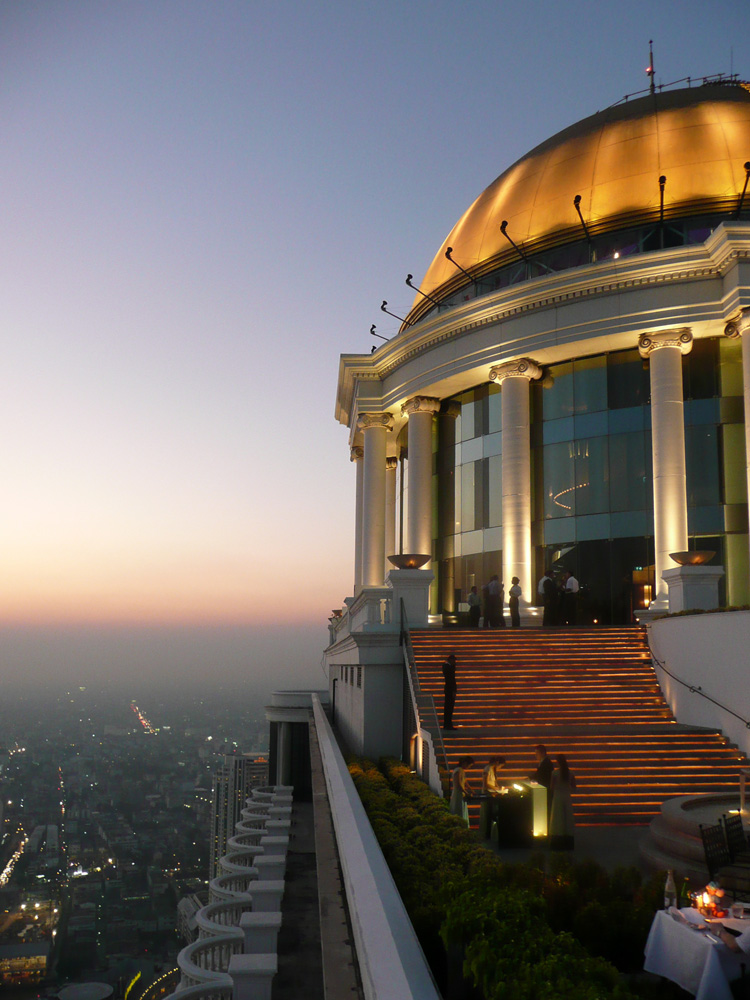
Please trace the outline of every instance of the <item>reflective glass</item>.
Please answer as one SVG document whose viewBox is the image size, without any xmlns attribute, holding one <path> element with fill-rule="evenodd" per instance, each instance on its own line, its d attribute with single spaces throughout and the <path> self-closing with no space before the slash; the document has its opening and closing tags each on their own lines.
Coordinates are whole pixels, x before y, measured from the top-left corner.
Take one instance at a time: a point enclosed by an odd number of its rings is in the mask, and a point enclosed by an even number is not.
<svg viewBox="0 0 750 1000">
<path fill-rule="evenodd" d="M 590 439 L 583 439 L 569 443 L 575 462 L 575 511 L 577 515 L 597 514 L 609 510 L 609 467 L 607 441 L 603 436 Z"/>
<path fill-rule="evenodd" d="M 493 456 L 488 459 L 488 485 L 489 507 L 487 525 L 493 527 L 502 526 L 502 461 L 501 456 Z"/>
<path fill-rule="evenodd" d="M 717 338 L 706 339 L 694 340 L 692 348 L 689 354 L 683 358 L 683 385 L 684 399 L 709 399 L 719 393 L 717 373 L 718 342 Z"/>
<path fill-rule="evenodd" d="M 500 387 L 493 383 L 489 388 L 488 393 L 487 405 L 488 411 L 488 430 L 490 434 L 501 431 L 502 429 L 502 410 L 501 405 L 502 397 Z"/>
<path fill-rule="evenodd" d="M 571 440 L 574 436 L 574 424 L 572 416 L 553 420 L 545 420 L 543 424 L 543 440 L 544 444 L 553 444 L 559 442 Z"/>
<path fill-rule="evenodd" d="M 574 411 L 573 378 L 573 367 L 571 362 L 559 365 L 551 366 L 549 372 L 555 382 L 549 387 L 544 389 L 542 395 L 543 419 L 547 421 L 571 415 Z"/>
<path fill-rule="evenodd" d="M 644 432 L 612 435 L 608 438 L 609 451 L 609 476 L 610 510 L 614 511 L 637 510 L 645 509 L 651 506 L 652 500 L 650 449 L 650 442 Z M 631 530 L 630 535 L 637 534 Z"/>
<path fill-rule="evenodd" d="M 744 391 L 742 364 L 742 343 L 740 339 L 733 340 L 726 338 L 722 338 L 719 343 L 719 375 L 720 389 L 722 396 L 742 396 Z"/>
<path fill-rule="evenodd" d="M 609 432 L 613 434 L 631 431 L 640 431 L 646 426 L 645 421 L 645 416 L 646 408 L 642 406 L 621 408 L 608 413 L 608 418 Z"/>
<path fill-rule="evenodd" d="M 574 362 L 574 399 L 575 413 L 591 413 L 606 410 L 607 406 L 607 370 L 605 357 L 584 359 Z"/>
<path fill-rule="evenodd" d="M 569 441 L 545 446 L 543 450 L 544 480 L 545 487 L 544 504 L 544 519 L 568 517 L 575 514 L 575 463 Z"/>
<path fill-rule="evenodd" d="M 465 463 L 461 468 L 461 532 L 471 531 L 475 529 L 475 463 Z"/>
<path fill-rule="evenodd" d="M 461 410 L 461 441 L 469 440 L 475 437 L 475 415 L 474 417 L 475 404 L 473 400 L 462 403 Z"/>
<path fill-rule="evenodd" d="M 719 422 L 719 397 L 714 398 L 686 400 L 684 404 L 685 412 L 685 425 L 710 424 L 715 424 Z"/>
<path fill-rule="evenodd" d="M 613 353 L 607 359 L 608 404 L 611 410 L 645 404 L 649 401 L 649 372 L 637 350 Z"/>
<path fill-rule="evenodd" d="M 687 488 L 687 498 L 688 506 L 702 506 L 720 503 L 719 458 L 717 444 L 716 426 L 707 425 L 685 427 Z"/>
<path fill-rule="evenodd" d="M 580 439 L 586 437 L 594 437 L 608 434 L 608 415 L 606 411 L 596 413 L 576 415 L 574 419 L 574 434 L 575 438 Z"/>
</svg>

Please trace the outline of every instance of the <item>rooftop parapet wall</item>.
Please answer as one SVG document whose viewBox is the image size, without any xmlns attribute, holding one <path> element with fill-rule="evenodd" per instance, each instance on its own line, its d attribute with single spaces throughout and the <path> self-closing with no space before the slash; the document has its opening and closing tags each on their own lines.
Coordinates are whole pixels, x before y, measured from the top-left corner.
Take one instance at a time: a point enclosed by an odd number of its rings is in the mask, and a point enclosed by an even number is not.
<svg viewBox="0 0 750 1000">
<path fill-rule="evenodd" d="M 719 729 L 746 754 L 750 754 L 750 730 L 737 716 L 750 720 L 750 685 L 748 681 L 747 651 L 750 647 L 750 610 L 720 613 L 684 615 L 656 620 L 647 626 L 650 645 L 661 687 L 678 723 Z M 656 659 L 685 683 L 681 684 L 661 669 Z M 689 688 L 700 688 L 703 693 L 727 708 L 722 708 Z"/>
</svg>

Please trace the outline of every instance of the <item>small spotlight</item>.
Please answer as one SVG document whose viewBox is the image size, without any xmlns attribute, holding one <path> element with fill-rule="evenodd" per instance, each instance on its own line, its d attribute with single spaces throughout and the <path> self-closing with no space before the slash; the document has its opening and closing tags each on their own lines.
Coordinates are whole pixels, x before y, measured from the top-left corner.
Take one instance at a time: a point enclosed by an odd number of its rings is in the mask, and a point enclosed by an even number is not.
<svg viewBox="0 0 750 1000">
<path fill-rule="evenodd" d="M 619 251 L 615 251 L 613 255 L 613 259 L 619 259 L 620 256 Z"/>
</svg>

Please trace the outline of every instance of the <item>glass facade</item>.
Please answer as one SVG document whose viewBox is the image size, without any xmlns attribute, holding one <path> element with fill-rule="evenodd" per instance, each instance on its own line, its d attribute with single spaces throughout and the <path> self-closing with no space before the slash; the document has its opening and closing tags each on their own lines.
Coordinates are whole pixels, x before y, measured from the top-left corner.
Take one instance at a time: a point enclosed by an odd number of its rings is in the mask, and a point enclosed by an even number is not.
<svg viewBox="0 0 750 1000">
<path fill-rule="evenodd" d="M 653 492 L 648 363 L 634 349 L 554 365 L 545 370 L 545 381 L 531 383 L 532 544 L 534 555 L 534 580 L 521 582 L 525 597 L 535 603 L 537 582 L 547 568 L 571 570 L 581 583 L 583 620 L 617 624 L 627 622 L 652 599 L 654 585 Z M 695 341 L 683 365 L 689 547 L 716 550 L 715 562 L 725 566 L 726 575 L 720 586 L 721 603 L 747 602 L 748 539 L 741 359 L 740 342 L 716 338 Z M 479 386 L 444 403 L 437 422 L 435 481 L 437 512 L 436 560 L 439 578 L 432 610 L 454 613 L 472 585 L 481 586 L 493 572 L 502 572 L 502 423 L 500 387 L 492 383 Z"/>
</svg>

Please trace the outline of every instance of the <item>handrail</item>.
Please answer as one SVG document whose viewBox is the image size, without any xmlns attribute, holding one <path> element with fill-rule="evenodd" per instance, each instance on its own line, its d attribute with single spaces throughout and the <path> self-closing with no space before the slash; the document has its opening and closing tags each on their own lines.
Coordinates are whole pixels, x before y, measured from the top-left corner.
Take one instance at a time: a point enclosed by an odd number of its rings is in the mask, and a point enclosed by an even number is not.
<svg viewBox="0 0 750 1000">
<path fill-rule="evenodd" d="M 750 729 L 750 721 L 749 721 L 731 709 L 719 702 L 704 692 L 700 685 L 696 686 L 689 683 L 672 673 L 660 659 L 656 656 L 652 648 L 651 653 L 652 658 L 655 662 L 666 674 L 693 693 L 698 694 L 705 699 L 729 714 L 733 716 L 743 723 L 747 729 Z"/>
<path fill-rule="evenodd" d="M 422 693 L 416 666 L 403 597 L 400 602 L 401 627 L 400 632 L 400 643 L 404 650 L 405 663 L 414 712 L 418 723 L 431 733 L 438 771 L 442 767 L 444 774 L 449 774 L 447 756 L 433 696 Z M 420 710 L 417 694 L 419 695 L 431 710 L 429 722 Z"/>
</svg>

